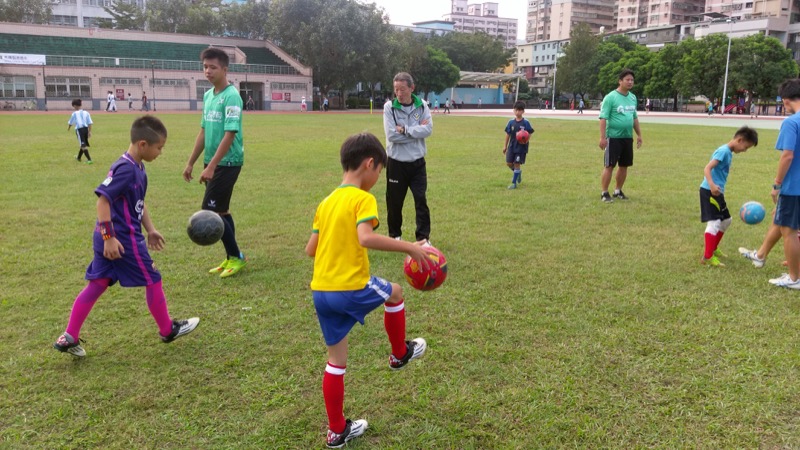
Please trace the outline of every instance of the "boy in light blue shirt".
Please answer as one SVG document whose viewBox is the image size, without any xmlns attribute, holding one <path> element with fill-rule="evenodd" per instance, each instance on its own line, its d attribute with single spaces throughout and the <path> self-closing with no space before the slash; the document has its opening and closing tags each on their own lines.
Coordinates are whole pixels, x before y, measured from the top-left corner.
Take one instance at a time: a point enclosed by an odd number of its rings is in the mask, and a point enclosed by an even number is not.
<svg viewBox="0 0 800 450">
<path fill-rule="evenodd" d="M 720 147 L 713 153 L 709 163 L 704 168 L 704 178 L 700 187 L 700 200 L 701 222 L 706 223 L 704 256 L 700 263 L 714 267 L 720 267 L 725 265 L 718 259 L 722 254 L 718 247 L 723 235 L 732 222 L 730 213 L 726 204 L 724 193 L 728 175 L 734 153 L 741 153 L 758 144 L 758 137 L 757 130 L 744 126 L 737 130 L 732 139 L 726 144 Z"/>
</svg>

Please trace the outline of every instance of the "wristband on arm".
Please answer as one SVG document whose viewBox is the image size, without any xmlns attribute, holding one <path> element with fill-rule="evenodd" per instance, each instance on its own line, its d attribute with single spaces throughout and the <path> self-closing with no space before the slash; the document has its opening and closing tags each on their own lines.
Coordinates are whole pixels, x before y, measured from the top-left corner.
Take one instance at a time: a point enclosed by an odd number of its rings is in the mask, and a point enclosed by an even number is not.
<svg viewBox="0 0 800 450">
<path fill-rule="evenodd" d="M 99 222 L 99 229 L 103 240 L 105 241 L 110 239 L 116 236 L 113 226 L 112 222 L 108 221 L 109 222 Z"/>
</svg>

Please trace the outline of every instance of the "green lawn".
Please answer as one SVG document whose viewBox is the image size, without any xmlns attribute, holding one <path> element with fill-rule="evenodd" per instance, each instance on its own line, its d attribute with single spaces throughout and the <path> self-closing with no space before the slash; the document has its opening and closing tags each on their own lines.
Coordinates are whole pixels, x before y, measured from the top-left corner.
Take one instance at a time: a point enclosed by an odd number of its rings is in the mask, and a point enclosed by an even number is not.
<svg viewBox="0 0 800 450">
<path fill-rule="evenodd" d="M 432 242 L 449 257 L 449 278 L 442 288 L 427 294 L 411 290 L 402 278 L 402 255 L 372 252 L 372 273 L 406 285 L 409 338 L 424 336 L 430 345 L 425 357 L 400 373 L 388 370 L 388 346 L 379 309 L 352 332 L 346 384 L 346 416 L 369 419 L 369 431 L 350 448 L 469 449 L 504 448 L 800 448 L 800 293 L 774 288 L 766 280 L 781 274 L 782 247 L 778 246 L 760 271 L 738 256 L 737 247 L 759 245 L 767 225 L 747 226 L 736 217 L 722 242 L 727 268 L 701 267 L 704 224 L 699 223 L 698 187 L 711 152 L 730 138 L 734 128 L 643 125 L 645 145 L 637 154 L 625 191 L 632 200 L 605 205 L 598 200 L 601 163 L 596 122 L 537 120 L 521 189 L 507 191 L 511 175 L 501 156 L 505 118 L 437 117 L 428 150 L 429 196 L 433 223 Z M 3 188 L 0 192 L 0 330 L 0 448 L 322 448 L 327 424 L 320 386 L 326 357 L 309 290 L 313 261 L 303 254 L 317 203 L 341 182 L 338 147 L 347 135 L 366 130 L 382 136 L 381 115 L 254 115 L 245 118 L 246 163 L 232 200 L 239 242 L 251 262 L 241 274 L 225 281 L 205 273 L 225 256 L 220 244 L 210 249 L 191 244 L 184 227 L 202 199 L 202 185 L 185 183 L 180 176 L 198 130 L 199 114 L 163 114 L 170 133 L 163 155 L 149 166 L 148 204 L 154 222 L 167 240 L 166 250 L 155 254 L 173 317 L 201 316 L 199 329 L 169 346 L 160 342 L 141 289 L 110 288 L 94 308 L 81 333 L 88 356 L 81 360 L 55 352 L 50 345 L 64 329 L 90 257 L 96 187 L 125 148 L 132 115 L 96 113 L 92 146 L 93 166 L 75 163 L 75 134 L 65 132 L 68 115 L 1 115 Z M 735 214 L 746 200 L 767 204 L 778 155 L 773 149 L 777 131 L 764 130 L 759 146 L 735 157 L 726 195 Z M 413 237 L 413 200 L 408 195 L 404 237 Z M 385 219 L 384 181 L 373 191 Z"/>
</svg>

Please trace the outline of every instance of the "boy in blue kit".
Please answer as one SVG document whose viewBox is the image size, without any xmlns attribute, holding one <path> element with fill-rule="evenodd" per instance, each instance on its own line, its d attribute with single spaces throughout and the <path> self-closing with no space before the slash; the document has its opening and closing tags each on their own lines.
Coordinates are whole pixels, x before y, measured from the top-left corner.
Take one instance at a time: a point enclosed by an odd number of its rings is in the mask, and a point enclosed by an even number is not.
<svg viewBox="0 0 800 450">
<path fill-rule="evenodd" d="M 768 280 L 771 284 L 792 289 L 800 289 L 800 242 L 797 238 L 800 227 L 800 158 L 795 159 L 793 154 L 800 149 L 800 94 L 800 79 L 791 79 L 781 85 L 779 92 L 783 106 L 792 115 L 786 118 L 782 123 L 775 148 L 781 152 L 776 176 L 771 194 L 772 198 L 776 203 L 776 209 L 774 217 L 774 224 L 779 226 L 784 245 L 785 257 L 787 261 L 789 273 L 785 273 L 780 277 Z"/>
<path fill-rule="evenodd" d="M 161 250 L 165 243 L 163 236 L 155 229 L 144 200 L 147 188 L 147 176 L 142 161 L 152 161 L 160 155 L 167 138 L 167 131 L 160 119 L 150 116 L 144 116 L 135 120 L 131 128 L 131 143 L 128 150 L 112 165 L 105 180 L 96 188 L 97 202 L 97 221 L 93 237 L 94 258 L 87 268 L 85 277 L 89 282 L 75 300 L 66 330 L 53 345 L 56 350 L 81 357 L 86 356 L 79 339 L 80 329 L 95 303 L 108 287 L 118 281 L 124 287 L 145 287 L 148 307 L 158 326 L 162 342 L 168 343 L 194 330 L 199 322 L 198 318 L 183 320 L 172 320 L 169 315 L 162 285 L 161 276 L 148 253 L 148 249 Z M 146 242 L 141 230 L 142 225 L 147 231 Z"/>
<path fill-rule="evenodd" d="M 89 113 L 82 109 L 82 99 L 74 99 L 71 103 L 75 111 L 72 114 L 68 122 L 68 132 L 73 125 L 74 125 L 79 144 L 79 152 L 76 158 L 78 162 L 81 162 L 81 157 L 85 152 L 87 159 L 86 164 L 94 164 L 88 152 L 89 143 L 89 139 L 91 136 L 91 128 L 93 123 Z"/>
<path fill-rule="evenodd" d="M 730 225 L 732 220 L 724 196 L 725 187 L 734 154 L 746 152 L 750 147 L 757 146 L 758 142 L 757 130 L 744 126 L 737 130 L 733 137 L 727 144 L 720 147 L 713 153 L 709 163 L 704 168 L 704 178 L 700 187 L 700 201 L 701 221 L 707 224 L 705 232 L 705 243 L 704 256 L 700 263 L 715 267 L 725 266 L 719 259 L 722 254 L 718 248 L 723 235 Z"/>
<path fill-rule="evenodd" d="M 522 179 L 521 174 L 521 165 L 525 164 L 526 157 L 528 152 L 529 145 L 527 141 L 523 143 L 518 142 L 516 136 L 520 130 L 526 130 L 531 136 L 534 131 L 529 121 L 522 117 L 525 110 L 525 102 L 519 101 L 514 104 L 513 112 L 516 118 L 509 121 L 505 129 L 506 134 L 503 152 L 506 158 L 507 165 L 513 172 L 512 184 L 508 186 L 508 189 L 516 189 L 517 185 L 521 183 Z"/>
<path fill-rule="evenodd" d="M 397 240 L 374 233 L 379 224 L 376 198 L 368 191 L 374 186 L 387 162 L 387 154 L 379 140 L 373 134 L 363 133 L 349 137 L 341 146 L 340 157 L 344 173 L 342 184 L 320 203 L 315 214 L 312 233 L 304 251 L 314 259 L 314 272 L 311 286 L 316 312 L 328 350 L 328 361 L 323 378 L 323 393 L 329 424 L 326 443 L 329 448 L 341 448 L 348 441 L 363 434 L 368 425 L 366 420 L 346 420 L 343 412 L 344 396 L 344 376 L 347 362 L 348 334 L 356 322 L 364 323 L 365 315 L 384 304 L 384 324 L 392 349 L 388 364 L 392 370 L 402 369 L 409 362 L 422 356 L 426 349 L 426 341 L 422 338 L 406 341 L 405 309 L 402 289 L 399 285 L 371 275 L 367 248 L 406 253 L 424 267 L 428 267 L 429 259 L 421 247 L 422 241 L 414 243 Z"/>
</svg>

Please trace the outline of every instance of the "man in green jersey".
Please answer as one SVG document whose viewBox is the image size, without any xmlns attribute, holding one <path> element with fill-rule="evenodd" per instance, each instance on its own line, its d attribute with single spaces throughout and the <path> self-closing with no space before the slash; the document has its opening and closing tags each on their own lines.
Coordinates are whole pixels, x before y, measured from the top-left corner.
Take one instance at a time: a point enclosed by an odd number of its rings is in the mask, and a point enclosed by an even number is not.
<svg viewBox="0 0 800 450">
<path fill-rule="evenodd" d="M 613 197 L 620 200 L 625 200 L 629 198 L 621 191 L 627 176 L 627 170 L 633 163 L 633 139 L 632 129 L 637 133 L 637 149 L 642 146 L 642 138 L 637 113 L 637 97 L 630 91 L 634 84 L 634 73 L 629 69 L 623 69 L 618 78 L 619 87 L 604 97 L 601 107 L 600 117 L 600 136 L 599 147 L 605 151 L 604 160 L 604 167 L 601 177 L 601 201 L 611 203 L 613 199 L 608 190 L 615 166 L 619 166 L 616 176 L 616 186 Z"/>
<path fill-rule="evenodd" d="M 228 82 L 227 76 L 229 57 L 222 49 L 210 47 L 201 52 L 205 78 L 214 86 L 204 94 L 201 128 L 183 175 L 187 182 L 191 181 L 193 166 L 202 152 L 204 156 L 204 168 L 198 182 L 207 184 L 201 209 L 217 212 L 225 224 L 222 240 L 226 253 L 226 259 L 216 267 L 212 268 L 208 273 L 217 274 L 224 278 L 234 275 L 244 267 L 246 260 L 239 248 L 235 236 L 235 229 L 229 206 L 234 186 L 240 173 L 243 162 L 242 113 L 243 102 L 237 88 Z"/>
</svg>

